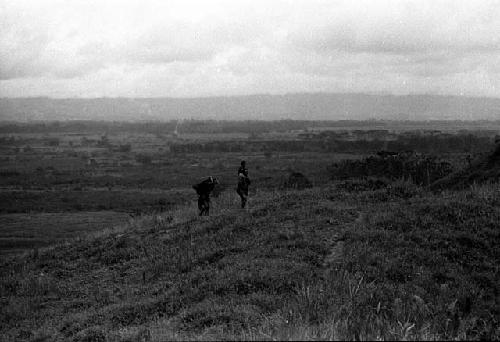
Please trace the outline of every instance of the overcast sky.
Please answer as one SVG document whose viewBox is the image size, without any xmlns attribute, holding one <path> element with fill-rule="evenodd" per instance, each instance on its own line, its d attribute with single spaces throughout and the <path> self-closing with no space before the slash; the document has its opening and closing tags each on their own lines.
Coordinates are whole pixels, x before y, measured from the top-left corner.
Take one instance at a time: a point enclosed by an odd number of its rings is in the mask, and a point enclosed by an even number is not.
<svg viewBox="0 0 500 342">
<path fill-rule="evenodd" d="M 0 0 L 0 96 L 106 97 L 183 97 L 301 92 L 360 92 L 402 94 L 424 93 L 500 97 L 500 0 L 438 1 L 434 0 L 308 1 L 220 1 L 84 0 L 80 1 L 62 0 Z"/>
</svg>

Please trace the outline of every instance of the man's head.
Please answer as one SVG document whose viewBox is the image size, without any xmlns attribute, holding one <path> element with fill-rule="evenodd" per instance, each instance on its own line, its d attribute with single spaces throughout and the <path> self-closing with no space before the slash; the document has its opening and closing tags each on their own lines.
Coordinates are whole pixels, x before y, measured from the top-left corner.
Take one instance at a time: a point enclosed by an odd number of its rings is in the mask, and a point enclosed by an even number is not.
<svg viewBox="0 0 500 342">
<path fill-rule="evenodd" d="M 242 160 L 241 162 L 241 166 L 244 167 L 246 166 L 246 164 L 245 160 Z"/>
</svg>

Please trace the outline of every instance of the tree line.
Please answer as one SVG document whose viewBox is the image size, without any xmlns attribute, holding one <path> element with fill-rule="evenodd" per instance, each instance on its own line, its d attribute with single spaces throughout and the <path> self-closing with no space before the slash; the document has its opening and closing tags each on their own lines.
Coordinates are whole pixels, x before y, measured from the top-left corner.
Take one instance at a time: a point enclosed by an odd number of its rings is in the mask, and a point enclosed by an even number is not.
<svg viewBox="0 0 500 342">
<path fill-rule="evenodd" d="M 229 141 L 219 141 L 184 143 L 178 143 L 170 145 L 170 151 L 176 153 L 197 153 L 202 152 L 206 153 L 219 152 L 326 152 L 353 153 L 372 153 L 382 150 L 386 150 L 398 152 L 411 151 L 422 153 L 478 153 L 490 151 L 493 142 L 491 137 L 480 137 L 470 134 L 458 134 L 454 135 L 431 136 L 405 135 L 399 136 L 394 140 L 389 141 L 376 139 L 370 140 L 313 139 L 297 140 L 251 140 Z"/>
</svg>

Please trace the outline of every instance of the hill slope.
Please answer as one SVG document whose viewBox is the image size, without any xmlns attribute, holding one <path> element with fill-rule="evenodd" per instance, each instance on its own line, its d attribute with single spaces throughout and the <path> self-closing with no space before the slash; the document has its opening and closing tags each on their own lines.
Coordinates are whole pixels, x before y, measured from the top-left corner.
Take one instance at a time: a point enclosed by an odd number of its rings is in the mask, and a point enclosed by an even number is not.
<svg viewBox="0 0 500 342">
<path fill-rule="evenodd" d="M 500 196 L 497 188 L 462 192 L 446 197 L 424 193 L 406 184 L 396 184 L 391 188 L 350 193 L 335 187 L 278 193 L 261 193 L 253 195 L 251 211 L 236 211 L 237 200 L 231 193 L 214 200 L 214 216 L 198 218 L 191 207 L 158 216 L 138 219 L 121 228 L 2 262 L 0 287 L 2 336 L 6 339 L 31 340 L 121 341 L 183 339 L 305 339 L 500 338 L 500 332 L 495 318 L 500 312 L 498 291 L 500 280 L 498 272 L 500 233 Z"/>
<path fill-rule="evenodd" d="M 472 162 L 470 166 L 462 170 L 452 173 L 452 174 L 441 179 L 432 184 L 431 188 L 435 190 L 451 189 L 449 190 L 458 189 L 463 189 L 475 184 L 480 184 L 488 182 L 498 182 L 500 179 L 500 144 L 497 144 L 495 150 L 490 154 L 479 158 L 473 162 Z"/>
</svg>

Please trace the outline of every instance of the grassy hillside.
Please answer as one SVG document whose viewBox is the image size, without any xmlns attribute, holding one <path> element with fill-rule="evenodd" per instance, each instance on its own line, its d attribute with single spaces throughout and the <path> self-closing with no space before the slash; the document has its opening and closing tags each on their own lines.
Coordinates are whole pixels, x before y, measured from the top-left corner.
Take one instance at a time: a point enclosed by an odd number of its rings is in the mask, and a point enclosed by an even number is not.
<svg viewBox="0 0 500 342">
<path fill-rule="evenodd" d="M 489 182 L 498 182 L 500 179 L 500 144 L 497 144 L 495 149 L 490 153 L 482 155 L 472 162 L 470 166 L 461 170 L 455 172 L 448 176 L 438 180 L 431 185 L 434 190 L 451 189 L 462 189 L 474 184 L 479 184 Z"/>
<path fill-rule="evenodd" d="M 375 190 L 357 185 L 355 193 L 346 189 L 355 188 L 345 183 L 299 191 L 253 193 L 249 211 L 236 210 L 238 201 L 232 193 L 224 193 L 214 201 L 212 217 L 197 217 L 194 206 L 177 208 L 161 215 L 136 218 L 128 224 L 60 245 L 3 260 L 0 266 L 0 334 L 4 340 L 153 341 L 172 339 L 245 339 L 249 340 L 294 339 L 500 339 L 500 302 L 499 298 L 500 186 L 495 184 L 457 192 L 429 193 L 411 184 L 399 182 Z"/>
</svg>

